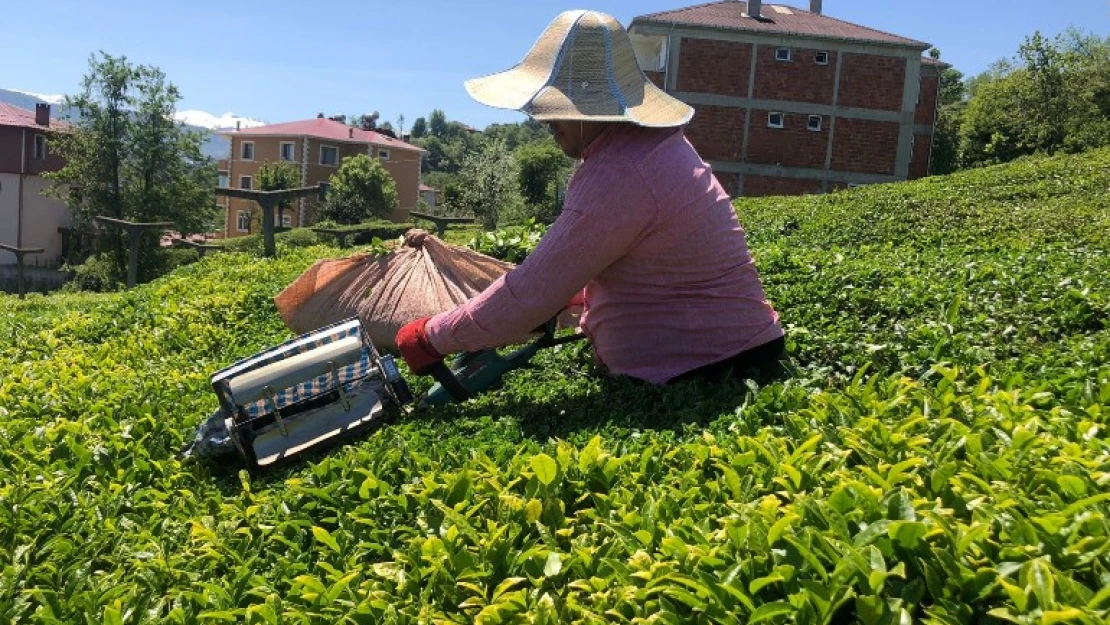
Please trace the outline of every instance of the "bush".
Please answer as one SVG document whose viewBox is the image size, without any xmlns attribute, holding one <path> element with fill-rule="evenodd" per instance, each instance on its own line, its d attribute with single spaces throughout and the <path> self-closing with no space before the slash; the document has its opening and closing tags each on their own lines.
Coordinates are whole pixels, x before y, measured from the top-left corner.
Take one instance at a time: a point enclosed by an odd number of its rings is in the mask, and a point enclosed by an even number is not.
<svg viewBox="0 0 1110 625">
<path fill-rule="evenodd" d="M 63 267 L 72 273 L 71 279 L 64 285 L 62 290 L 66 292 L 84 291 L 91 292 L 105 292 L 119 290 L 125 285 L 126 274 L 122 274 L 107 253 L 99 253 L 88 256 L 83 264 Z"/>
</svg>

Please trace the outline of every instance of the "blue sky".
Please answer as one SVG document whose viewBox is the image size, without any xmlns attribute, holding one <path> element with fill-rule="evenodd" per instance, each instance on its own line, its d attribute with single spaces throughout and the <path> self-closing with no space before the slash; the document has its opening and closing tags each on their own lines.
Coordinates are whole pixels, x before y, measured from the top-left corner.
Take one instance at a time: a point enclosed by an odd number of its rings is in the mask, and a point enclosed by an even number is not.
<svg viewBox="0 0 1110 625">
<path fill-rule="evenodd" d="M 184 94 L 178 109 L 201 109 L 218 115 L 228 111 L 272 122 L 309 118 L 322 111 L 330 115 L 380 111 L 383 120 L 394 121 L 404 113 L 407 128 L 414 119 L 440 107 L 452 118 L 483 129 L 488 123 L 523 121 L 522 114 L 489 108 L 472 101 L 461 84 L 467 79 L 508 68 L 521 58 L 553 17 L 565 9 L 585 8 L 608 12 L 627 25 L 634 16 L 696 4 L 698 0 L 593 0 L 583 4 L 551 1 L 431 0 L 222 1 L 120 0 L 56 0 L 47 5 L 30 1 L 4 0 L 4 21 L 28 26 L 8 29 L 0 40 L 0 87 L 50 94 L 75 92 L 91 53 L 101 49 L 137 62 L 160 66 Z M 969 75 L 982 71 L 997 58 L 1014 55 L 1023 38 L 1038 28 L 1052 36 L 1072 24 L 1104 36 L 1110 34 L 1110 3 L 1103 0 L 1081 0 L 1068 2 L 977 0 L 824 0 L 825 14 L 931 43 L 941 48 L 945 59 Z M 796 0 L 782 4 L 808 7 L 808 0 Z"/>
</svg>

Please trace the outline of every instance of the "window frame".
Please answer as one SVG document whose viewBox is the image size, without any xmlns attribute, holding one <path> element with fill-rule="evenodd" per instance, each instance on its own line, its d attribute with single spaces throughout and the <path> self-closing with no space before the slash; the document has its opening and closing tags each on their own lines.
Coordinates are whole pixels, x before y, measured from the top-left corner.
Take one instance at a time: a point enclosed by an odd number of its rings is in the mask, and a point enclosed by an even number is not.
<svg viewBox="0 0 1110 625">
<path fill-rule="evenodd" d="M 390 160 L 391 156 L 390 150 L 386 149 L 379 148 L 377 151 L 377 156 L 379 160 L 388 161 Z"/>
<path fill-rule="evenodd" d="M 829 51 L 825 50 L 820 50 L 815 52 L 815 64 L 819 65 L 826 66 L 830 64 L 831 56 Z M 824 61 L 820 60 L 822 55 L 824 55 Z"/>
<path fill-rule="evenodd" d="M 785 113 L 781 112 L 773 112 L 768 112 L 767 125 L 768 128 L 777 129 L 785 129 Z M 777 125 L 772 121 L 775 116 L 778 116 L 779 120 Z"/>
<path fill-rule="evenodd" d="M 250 215 L 249 211 L 242 209 L 238 209 L 236 217 L 236 232 L 250 232 Z M 246 228 L 241 227 L 245 217 Z"/>
<path fill-rule="evenodd" d="M 255 161 L 255 141 L 240 141 L 240 160 L 245 161 Z M 245 155 L 248 144 L 250 147 L 250 156 L 249 158 Z"/>
<path fill-rule="evenodd" d="M 283 211 L 280 219 L 281 223 L 281 227 L 292 227 L 292 213 Z"/>
<path fill-rule="evenodd" d="M 807 130 L 814 132 L 819 132 L 823 131 L 823 115 L 809 115 L 807 121 Z M 817 122 L 817 126 L 815 129 L 813 123 L 815 119 Z"/>
<path fill-rule="evenodd" d="M 791 48 L 787 47 L 777 47 L 775 53 L 775 60 L 778 62 L 792 62 L 793 58 L 793 52 Z M 782 54 L 784 51 L 786 54 L 786 58 L 782 58 Z"/>
<path fill-rule="evenodd" d="M 253 175 L 239 175 L 239 189 L 249 190 L 253 190 Z M 243 184 L 244 179 L 249 180 L 248 186 L 244 187 Z"/>
<path fill-rule="evenodd" d="M 279 143 L 279 159 L 283 162 L 297 162 L 296 155 L 296 141 L 283 141 Z M 285 159 L 284 149 L 286 145 L 291 146 L 290 157 L 291 158 Z"/>
<path fill-rule="evenodd" d="M 339 150 L 337 146 L 322 144 L 319 147 L 319 165 L 329 167 L 338 167 L 339 163 Z M 335 150 L 335 163 L 324 163 L 324 153 L 325 149 Z"/>
<path fill-rule="evenodd" d="M 47 157 L 47 139 L 45 135 L 41 134 L 35 134 L 33 141 L 33 155 L 35 160 L 45 161 Z M 41 155 L 40 152 L 40 145 L 41 147 Z"/>
</svg>

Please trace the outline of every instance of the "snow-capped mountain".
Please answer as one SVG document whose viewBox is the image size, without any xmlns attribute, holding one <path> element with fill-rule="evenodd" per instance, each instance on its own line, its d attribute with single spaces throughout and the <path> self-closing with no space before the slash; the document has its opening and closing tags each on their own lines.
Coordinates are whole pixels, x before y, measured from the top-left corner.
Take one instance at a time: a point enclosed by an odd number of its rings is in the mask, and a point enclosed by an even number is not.
<svg viewBox="0 0 1110 625">
<path fill-rule="evenodd" d="M 229 112 L 219 116 L 200 110 L 177 111 L 174 116 L 176 120 L 189 125 L 215 130 L 236 128 L 238 123 L 240 128 L 247 128 L 263 126 L 266 122 L 235 115 Z"/>
<path fill-rule="evenodd" d="M 203 131 L 205 135 L 205 140 L 201 150 L 207 155 L 217 159 L 226 157 L 230 148 L 228 139 L 215 133 L 220 130 L 236 128 L 236 122 L 243 128 L 262 126 L 265 122 L 250 118 L 239 116 L 229 112 L 219 116 L 200 110 L 184 110 L 175 113 L 175 119 L 189 127 Z M 36 103 L 45 102 L 52 105 L 51 117 L 62 119 L 78 116 L 76 112 L 64 108 L 64 96 L 43 94 L 17 89 L 0 89 L 0 103 L 5 103 L 34 111 Z"/>
<path fill-rule="evenodd" d="M 16 89 L 9 89 L 6 91 L 9 91 L 27 96 L 54 105 L 58 105 L 64 103 L 65 95 L 49 95 Z"/>
</svg>

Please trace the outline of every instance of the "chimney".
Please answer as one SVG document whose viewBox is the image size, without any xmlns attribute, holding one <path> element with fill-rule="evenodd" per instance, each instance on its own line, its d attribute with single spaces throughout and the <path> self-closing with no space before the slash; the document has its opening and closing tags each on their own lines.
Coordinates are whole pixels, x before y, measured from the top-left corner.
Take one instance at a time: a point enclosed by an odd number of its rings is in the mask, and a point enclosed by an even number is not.
<svg viewBox="0 0 1110 625">
<path fill-rule="evenodd" d="M 323 112 L 319 112 L 317 115 L 317 119 L 326 117 L 325 116 Z"/>
<path fill-rule="evenodd" d="M 353 127 L 349 127 L 349 138 L 354 138 L 354 129 Z"/>
<path fill-rule="evenodd" d="M 761 11 L 761 7 L 762 3 L 761 0 L 749 0 L 747 4 L 747 8 L 748 16 L 757 20 L 762 18 Z"/>
<path fill-rule="evenodd" d="M 240 131 L 241 127 L 241 120 L 236 120 L 236 131 Z"/>
<path fill-rule="evenodd" d="M 822 0 L 810 0 L 810 12 L 816 14 L 822 14 Z"/>
<path fill-rule="evenodd" d="M 49 127 L 50 123 L 50 104 L 46 103 L 37 103 L 36 106 L 35 119 L 35 123 L 40 126 Z"/>
</svg>

